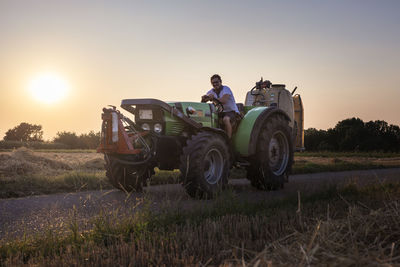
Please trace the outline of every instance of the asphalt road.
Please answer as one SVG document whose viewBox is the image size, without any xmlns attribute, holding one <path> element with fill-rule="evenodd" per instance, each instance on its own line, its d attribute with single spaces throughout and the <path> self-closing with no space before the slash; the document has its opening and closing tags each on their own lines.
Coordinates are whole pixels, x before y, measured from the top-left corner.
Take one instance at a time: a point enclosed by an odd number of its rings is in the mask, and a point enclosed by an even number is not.
<svg viewBox="0 0 400 267">
<path fill-rule="evenodd" d="M 115 217 L 133 213 L 145 203 L 149 204 L 152 209 L 189 209 L 212 204 L 213 200 L 192 200 L 180 185 L 161 185 L 146 188 L 144 193 L 134 193 L 130 195 L 117 190 L 99 191 L 88 191 L 82 192 L 35 196 L 22 198 L 8 199 L 0 199 L 0 240 L 7 240 L 23 236 L 23 234 L 39 234 L 49 230 L 66 231 L 72 229 L 70 225 L 77 222 L 81 230 L 91 228 L 94 220 L 100 214 L 114 214 Z M 299 191 L 304 194 L 321 190 L 333 184 L 345 184 L 351 182 L 363 185 L 374 183 L 382 183 L 388 181 L 400 181 L 400 168 L 386 169 L 320 173 L 312 174 L 292 175 L 283 190 L 270 192 L 259 191 L 251 187 L 247 179 L 237 179 L 229 181 L 233 189 L 239 199 L 254 201 L 282 198 Z"/>
</svg>

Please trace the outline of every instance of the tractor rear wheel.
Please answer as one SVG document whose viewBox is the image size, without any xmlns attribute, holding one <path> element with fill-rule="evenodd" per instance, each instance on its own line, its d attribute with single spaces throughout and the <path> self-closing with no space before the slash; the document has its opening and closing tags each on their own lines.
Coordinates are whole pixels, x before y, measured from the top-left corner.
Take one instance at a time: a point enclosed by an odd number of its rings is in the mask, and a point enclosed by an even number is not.
<svg viewBox="0 0 400 267">
<path fill-rule="evenodd" d="M 275 190 L 283 188 L 284 184 L 287 180 L 293 163 L 293 144 L 291 136 L 291 130 L 286 119 L 281 115 L 276 115 L 268 119 L 268 120 L 261 130 L 257 143 L 257 149 L 255 157 L 252 159 L 251 164 L 248 168 L 248 172 L 247 177 L 253 186 L 259 189 L 268 190 Z"/>
<path fill-rule="evenodd" d="M 126 192 L 129 192 L 133 191 L 137 192 L 141 192 L 145 183 L 147 178 L 148 178 L 153 174 L 149 168 L 145 167 L 134 167 L 127 164 L 120 163 L 117 157 L 113 156 L 105 155 L 105 161 L 106 175 L 112 185 L 116 188 Z"/>
<path fill-rule="evenodd" d="M 230 157 L 228 145 L 226 141 L 221 135 L 209 132 L 200 132 L 187 141 L 187 145 L 183 149 L 180 166 L 181 180 L 187 192 L 191 197 L 206 198 L 211 198 L 225 187 L 228 182 L 228 179 L 230 167 Z"/>
</svg>

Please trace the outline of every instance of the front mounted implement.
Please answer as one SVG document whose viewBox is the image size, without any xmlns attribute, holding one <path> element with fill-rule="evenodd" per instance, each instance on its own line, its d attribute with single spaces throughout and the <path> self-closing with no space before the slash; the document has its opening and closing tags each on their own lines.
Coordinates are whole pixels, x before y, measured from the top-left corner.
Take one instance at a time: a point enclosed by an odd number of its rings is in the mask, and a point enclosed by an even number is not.
<svg viewBox="0 0 400 267">
<path fill-rule="evenodd" d="M 162 101 L 153 99 L 127 99 L 122 101 L 121 107 L 133 114 L 135 118 L 135 122 L 126 117 L 119 111 L 115 107 L 103 109 L 102 118 L 101 141 L 97 151 L 103 153 L 106 163 L 106 175 L 114 186 L 125 191 L 140 191 L 148 178 L 154 173 L 154 167 L 158 166 L 161 169 L 168 169 L 170 170 L 179 168 L 179 160 L 183 145 L 186 139 L 181 136 L 172 136 L 164 135 L 167 129 L 179 129 L 178 126 L 183 125 L 182 129 L 191 132 L 196 130 L 202 128 L 202 124 L 186 116 L 183 111 Z M 157 132 L 154 127 L 159 124 L 161 130 Z M 151 126 L 151 131 L 149 126 L 147 129 L 144 125 Z"/>
<path fill-rule="evenodd" d="M 151 133 L 147 131 L 138 132 L 135 127 L 135 123 L 123 115 L 114 107 L 103 109 L 102 117 L 101 142 L 96 152 L 107 154 L 115 154 L 132 155 L 147 154 L 151 152 L 151 148 L 144 138 Z"/>
</svg>

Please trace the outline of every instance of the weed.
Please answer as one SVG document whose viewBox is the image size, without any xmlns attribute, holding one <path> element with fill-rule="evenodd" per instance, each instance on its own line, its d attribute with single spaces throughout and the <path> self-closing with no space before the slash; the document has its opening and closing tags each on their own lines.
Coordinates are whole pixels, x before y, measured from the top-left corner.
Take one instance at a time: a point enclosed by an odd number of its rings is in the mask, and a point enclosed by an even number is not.
<svg viewBox="0 0 400 267">
<path fill-rule="evenodd" d="M 136 211 L 135 215 L 123 214 L 118 210 L 110 214 L 101 213 L 96 219 L 93 229 L 85 232 L 77 232 L 75 226 L 67 236 L 58 236 L 50 233 L 42 237 L 38 236 L 19 241 L 14 241 L 0 245 L 1 259 L 4 265 L 125 265 L 134 264 L 139 266 L 150 265 L 199 265 L 207 263 L 214 265 L 254 265 L 258 264 L 295 265 L 326 265 L 389 264 L 400 264 L 400 256 L 398 240 L 400 239 L 400 224 L 397 219 L 400 209 L 400 184 L 385 184 L 359 188 L 349 185 L 344 188 L 332 187 L 326 192 L 291 196 L 283 200 L 246 202 L 240 201 L 232 190 L 220 195 L 216 200 L 205 202 L 211 205 L 202 205 L 195 209 L 159 212 L 152 212 L 148 209 Z"/>
<path fill-rule="evenodd" d="M 62 192 L 73 192 L 89 190 L 93 190 L 108 189 L 112 188 L 105 176 L 104 171 L 80 172 L 73 171 L 55 176 L 47 176 L 36 174 L 25 176 L 17 176 L 8 179 L 2 186 L 0 192 L 0 198 L 15 197 L 20 197 L 34 195 L 55 193 Z"/>
<path fill-rule="evenodd" d="M 295 157 L 322 157 L 327 158 L 350 157 L 371 158 L 387 158 L 400 157 L 400 153 L 386 152 L 378 152 L 380 151 L 372 152 L 338 152 L 326 151 L 322 151 L 310 152 L 306 151 L 304 152 L 297 152 L 295 153 Z"/>
<path fill-rule="evenodd" d="M 104 161 L 100 155 L 87 152 L 94 152 L 83 150 L 57 150 L 55 154 L 51 149 L 44 152 L 33 151 L 25 148 L 21 148 L 9 153 L 0 154 L 0 181 L 2 185 L 0 189 L 0 198 L 16 197 L 63 192 L 73 192 L 85 190 L 96 190 L 102 188 L 112 188 L 104 174 Z M 292 169 L 292 174 L 296 174 L 337 171 L 399 167 L 400 164 L 396 158 L 389 159 L 399 154 L 391 153 L 342 153 L 324 152 L 316 153 L 307 152 L 303 153 L 296 153 L 296 161 Z M 179 183 L 180 170 L 166 171 L 155 168 L 155 173 L 149 180 L 148 185 L 171 184 Z M 233 168 L 230 173 L 230 179 L 246 178 L 246 170 L 242 168 Z M 363 159 L 355 159 L 356 156 L 373 156 L 379 160 Z"/>
</svg>

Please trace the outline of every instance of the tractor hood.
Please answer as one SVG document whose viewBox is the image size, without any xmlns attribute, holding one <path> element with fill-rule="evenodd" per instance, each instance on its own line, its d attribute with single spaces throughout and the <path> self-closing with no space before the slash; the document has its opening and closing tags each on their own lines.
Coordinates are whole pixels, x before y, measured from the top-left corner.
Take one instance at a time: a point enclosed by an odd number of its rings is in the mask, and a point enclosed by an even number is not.
<svg viewBox="0 0 400 267">
<path fill-rule="evenodd" d="M 126 99 L 122 100 L 121 105 L 122 108 L 128 111 L 133 114 L 135 113 L 135 106 L 139 106 L 137 105 L 143 106 L 150 105 L 148 106 L 158 107 L 168 112 L 171 116 L 175 117 L 197 129 L 202 128 L 202 124 L 197 122 L 194 120 L 185 115 L 183 111 L 183 110 L 178 109 L 176 104 L 174 105 L 173 103 L 169 104 L 160 100 L 148 98 L 149 99 Z"/>
</svg>

